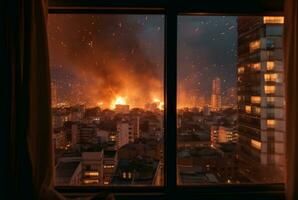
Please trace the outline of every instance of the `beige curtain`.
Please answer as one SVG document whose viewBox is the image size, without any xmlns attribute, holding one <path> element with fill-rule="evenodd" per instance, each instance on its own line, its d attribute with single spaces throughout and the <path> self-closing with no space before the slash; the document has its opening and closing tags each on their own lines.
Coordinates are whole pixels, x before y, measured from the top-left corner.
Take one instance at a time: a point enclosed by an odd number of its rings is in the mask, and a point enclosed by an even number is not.
<svg viewBox="0 0 298 200">
<path fill-rule="evenodd" d="M 285 53 L 286 86 L 286 106 L 287 104 L 286 116 L 287 120 L 286 125 L 286 131 L 287 135 L 286 142 L 286 164 L 287 168 L 286 183 L 286 192 L 287 200 L 298 200 L 298 104 L 298 49 L 298 0 L 285 0 L 285 28 L 284 26 L 285 34 Z"/>
</svg>

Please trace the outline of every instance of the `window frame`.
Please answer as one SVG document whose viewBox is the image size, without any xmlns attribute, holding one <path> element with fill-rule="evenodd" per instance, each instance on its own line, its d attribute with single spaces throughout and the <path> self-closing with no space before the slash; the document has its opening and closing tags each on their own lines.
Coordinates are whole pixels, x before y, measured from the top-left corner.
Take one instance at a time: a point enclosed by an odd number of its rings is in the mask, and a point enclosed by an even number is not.
<svg viewBox="0 0 298 200">
<path fill-rule="evenodd" d="M 164 186 L 70 186 L 56 186 L 55 189 L 59 192 L 68 197 L 89 195 L 101 192 L 108 192 L 115 193 L 118 199 L 132 199 L 149 198 L 162 199 L 166 198 L 211 199 L 237 199 L 241 198 L 244 199 L 259 198 L 263 200 L 270 199 L 284 199 L 284 184 L 227 184 L 205 185 L 189 186 L 177 185 L 176 178 L 176 153 L 176 137 L 177 132 L 176 127 L 172 124 L 176 124 L 177 86 L 177 23 L 178 15 L 219 15 L 233 16 L 240 15 L 283 15 L 283 0 L 224 0 L 208 0 L 204 1 L 194 0 L 173 1 L 161 0 L 59 0 L 49 0 L 48 13 L 63 14 L 63 13 L 84 14 L 163 14 L 165 18 L 164 24 L 165 28 L 164 37 L 165 41 L 164 52 L 164 100 L 165 104 L 164 119 L 164 151 Z"/>
</svg>

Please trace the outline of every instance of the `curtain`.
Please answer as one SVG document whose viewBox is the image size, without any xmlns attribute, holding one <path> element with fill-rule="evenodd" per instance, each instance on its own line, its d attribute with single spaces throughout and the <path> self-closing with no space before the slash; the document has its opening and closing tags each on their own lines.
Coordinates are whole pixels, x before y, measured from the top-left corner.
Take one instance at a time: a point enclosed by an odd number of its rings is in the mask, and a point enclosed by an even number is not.
<svg viewBox="0 0 298 200">
<path fill-rule="evenodd" d="M 47 0 L 1 0 L 1 14 L 3 13 L 1 20 L 1 31 L 3 35 L 1 38 L 1 54 L 5 56 L 1 61 L 1 80 L 3 77 L 3 93 L 4 104 L 1 108 L 7 118 L 5 128 L 6 133 L 4 137 L 6 145 L 4 152 L 8 155 L 8 161 L 5 166 L 7 175 L 9 175 L 7 183 L 9 189 L 6 191 L 12 199 L 62 199 L 62 197 L 52 189 L 53 163 L 52 151 L 51 122 L 50 89 L 50 77 L 47 38 L 46 22 L 47 16 Z"/>
<path fill-rule="evenodd" d="M 285 28 L 284 26 L 285 34 L 285 44 L 284 48 L 285 50 L 284 54 L 285 59 L 286 91 L 286 103 L 287 107 L 286 112 L 286 165 L 287 170 L 286 179 L 286 192 L 287 200 L 298 200 L 298 131 L 298 88 L 298 24 L 298 0 L 285 0 Z"/>
</svg>

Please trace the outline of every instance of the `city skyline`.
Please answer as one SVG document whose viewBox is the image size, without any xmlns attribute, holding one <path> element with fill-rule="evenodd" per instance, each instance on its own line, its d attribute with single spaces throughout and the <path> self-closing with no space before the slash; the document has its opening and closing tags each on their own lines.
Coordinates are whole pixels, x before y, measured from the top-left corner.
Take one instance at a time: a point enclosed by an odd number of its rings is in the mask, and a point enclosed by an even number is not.
<svg viewBox="0 0 298 200">
<path fill-rule="evenodd" d="M 63 20 L 80 20 L 67 27 L 54 26 L 52 31 L 59 35 L 78 27 L 77 32 L 68 41 L 64 36 L 52 44 L 53 58 L 55 62 L 66 61 L 70 66 L 52 67 L 52 136 L 55 152 L 56 185 L 149 185 L 160 186 L 164 184 L 164 146 L 168 127 L 164 127 L 163 78 L 163 68 L 160 62 L 163 58 L 163 51 L 154 51 L 160 43 L 150 42 L 162 37 L 161 29 L 157 22 L 163 23 L 163 16 L 126 16 L 124 21 L 117 15 L 84 15 L 82 19 L 68 14 Z M 244 183 L 282 183 L 284 166 L 284 103 L 283 64 L 282 59 L 283 17 L 253 16 L 230 17 L 220 16 L 179 16 L 178 20 L 177 101 L 176 148 L 177 164 L 177 185 L 233 184 Z M 59 95 L 64 90 L 70 101 L 60 102 Z M 78 81 L 75 87 L 69 81 Z M 99 28 L 103 24 L 106 30 Z M 51 40 L 56 39 L 49 34 Z"/>
<path fill-rule="evenodd" d="M 66 14 L 63 18 L 56 14 L 49 16 L 49 34 L 51 58 L 50 59 L 52 79 L 57 86 L 57 98 L 60 102 L 85 103 L 90 106 L 100 105 L 105 108 L 113 108 L 112 102 L 120 98 L 125 100 L 132 107 L 139 107 L 144 108 L 147 103 L 159 101 L 163 105 L 163 73 L 164 57 L 163 53 L 164 45 L 164 17 L 160 15 L 77 15 Z M 178 107 L 194 107 L 199 104 L 200 98 L 204 98 L 206 102 L 210 102 L 210 90 L 211 84 L 207 79 L 219 76 L 222 80 L 223 94 L 231 87 L 235 87 L 236 63 L 236 46 L 235 42 L 236 32 L 236 17 L 222 17 L 202 17 L 198 20 L 194 20 L 190 17 L 179 17 L 178 24 L 178 52 L 178 70 L 183 69 L 178 75 Z M 217 49 L 216 56 L 211 59 L 212 49 Z M 109 42 L 102 43 L 102 39 Z M 102 87 L 109 89 L 102 91 Z M 216 73 L 220 71 L 220 75 Z"/>
</svg>

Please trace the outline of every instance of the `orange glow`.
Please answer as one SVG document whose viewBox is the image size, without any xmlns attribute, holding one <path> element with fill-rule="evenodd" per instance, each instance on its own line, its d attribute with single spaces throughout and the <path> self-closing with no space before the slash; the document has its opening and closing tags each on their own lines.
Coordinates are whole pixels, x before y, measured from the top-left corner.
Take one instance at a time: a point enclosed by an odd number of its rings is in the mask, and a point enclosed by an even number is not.
<svg viewBox="0 0 298 200">
<path fill-rule="evenodd" d="M 266 24 L 283 24 L 284 22 L 284 17 L 280 16 L 264 16 L 263 19 L 263 23 Z"/>
<path fill-rule="evenodd" d="M 251 113 L 251 106 L 246 105 L 245 108 L 246 113 Z"/>
<path fill-rule="evenodd" d="M 90 171 L 91 172 L 85 172 L 85 176 L 90 176 L 94 177 L 95 175 L 95 177 L 99 176 L 99 173 L 95 171 L 94 172 Z"/>
<path fill-rule="evenodd" d="M 156 103 L 158 108 L 161 110 L 165 109 L 164 108 L 164 102 L 163 102 L 158 98 L 153 98 L 153 103 Z"/>
<path fill-rule="evenodd" d="M 264 73 L 264 77 L 265 81 L 277 81 L 277 74 L 276 73 L 272 74 L 270 74 L 266 73 L 265 75 Z"/>
<path fill-rule="evenodd" d="M 265 93 L 267 94 L 271 94 L 275 93 L 276 89 L 275 86 L 264 86 Z"/>
<path fill-rule="evenodd" d="M 127 104 L 126 100 L 127 99 L 121 96 L 116 96 L 115 100 L 112 101 L 111 105 L 110 105 L 112 109 L 115 109 L 116 105 L 126 105 Z"/>
<path fill-rule="evenodd" d="M 270 127 L 274 127 L 276 123 L 274 119 L 268 119 L 267 122 L 267 126 Z"/>
<path fill-rule="evenodd" d="M 261 149 L 261 142 L 257 141 L 258 140 L 251 139 L 251 146 L 259 150 Z"/>
<path fill-rule="evenodd" d="M 257 71 L 261 70 L 261 64 L 259 63 L 255 63 L 251 65 L 252 68 Z"/>
<path fill-rule="evenodd" d="M 259 104 L 261 101 L 261 97 L 259 96 L 251 96 L 251 103 L 255 103 Z"/>
<path fill-rule="evenodd" d="M 244 73 L 245 69 L 244 67 L 239 67 L 238 70 L 238 74 L 240 74 Z"/>
<path fill-rule="evenodd" d="M 258 49 L 260 49 L 261 45 L 261 44 L 260 40 L 255 40 L 257 41 L 250 42 L 249 46 L 250 52 L 252 52 Z"/>
<path fill-rule="evenodd" d="M 102 107 L 103 106 L 103 102 L 99 101 L 97 104 L 98 107 Z"/>
<path fill-rule="evenodd" d="M 84 184 L 98 184 L 99 182 L 99 180 L 83 180 Z"/>
<path fill-rule="evenodd" d="M 267 61 L 267 70 L 273 70 L 275 65 L 276 64 L 272 61 Z"/>
</svg>

